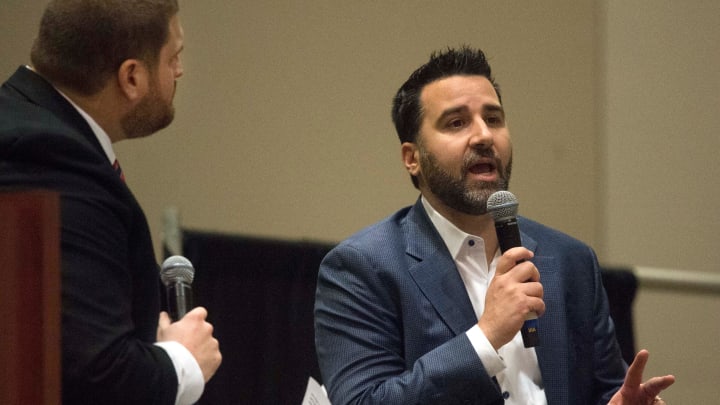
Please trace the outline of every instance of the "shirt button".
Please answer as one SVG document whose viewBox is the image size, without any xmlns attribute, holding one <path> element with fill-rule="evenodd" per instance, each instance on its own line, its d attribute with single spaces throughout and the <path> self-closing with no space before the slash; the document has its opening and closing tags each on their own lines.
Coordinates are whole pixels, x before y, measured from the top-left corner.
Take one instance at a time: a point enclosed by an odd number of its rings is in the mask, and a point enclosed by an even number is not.
<svg viewBox="0 0 720 405">
<path fill-rule="evenodd" d="M 504 391 L 502 395 L 505 400 L 506 400 L 510 397 L 510 393 L 508 391 Z"/>
<path fill-rule="evenodd" d="M 475 245 L 475 241 L 473 240 L 469 240 L 468 244 L 470 245 L 468 246 L 472 246 L 471 247 Z"/>
</svg>

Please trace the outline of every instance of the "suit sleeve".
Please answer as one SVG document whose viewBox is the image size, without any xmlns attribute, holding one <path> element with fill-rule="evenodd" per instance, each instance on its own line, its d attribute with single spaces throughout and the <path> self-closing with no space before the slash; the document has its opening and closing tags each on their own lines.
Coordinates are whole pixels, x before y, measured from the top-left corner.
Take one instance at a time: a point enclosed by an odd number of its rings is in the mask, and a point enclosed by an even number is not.
<svg viewBox="0 0 720 405">
<path fill-rule="evenodd" d="M 594 349 L 596 365 L 594 368 L 595 372 L 594 396 L 598 398 L 597 405 L 606 405 L 622 384 L 627 367 L 621 355 L 619 346 L 615 334 L 615 327 L 609 313 L 609 303 L 602 282 L 601 270 L 594 252 L 588 248 L 592 262 L 595 290 L 595 309 L 593 313 L 593 318 Z"/>
<path fill-rule="evenodd" d="M 407 359 L 405 351 L 409 345 L 421 345 L 422 336 L 406 336 L 402 308 L 403 295 L 393 274 L 398 275 L 398 270 L 390 271 L 374 259 L 375 255 L 366 254 L 346 244 L 341 244 L 322 261 L 319 273 L 315 311 L 316 345 L 323 380 L 333 404 L 443 404 L 460 403 L 470 399 L 472 403 L 503 403 L 499 390 L 485 371 L 481 362 L 465 334 L 452 337 L 413 361 Z"/>
<path fill-rule="evenodd" d="M 173 365 L 165 350 L 152 344 L 155 339 L 141 330 L 134 317 L 134 312 L 144 310 L 136 307 L 139 298 L 134 295 L 151 286 L 143 285 L 134 273 L 140 269 L 129 269 L 127 241 L 130 235 L 117 213 L 123 210 L 115 201 L 90 196 L 65 195 L 62 199 L 63 228 L 62 232 L 63 372 L 63 388 L 65 397 L 105 403 L 120 403 L 174 404 L 177 387 L 177 379 Z M 154 282 L 151 288 L 159 288 Z"/>
</svg>

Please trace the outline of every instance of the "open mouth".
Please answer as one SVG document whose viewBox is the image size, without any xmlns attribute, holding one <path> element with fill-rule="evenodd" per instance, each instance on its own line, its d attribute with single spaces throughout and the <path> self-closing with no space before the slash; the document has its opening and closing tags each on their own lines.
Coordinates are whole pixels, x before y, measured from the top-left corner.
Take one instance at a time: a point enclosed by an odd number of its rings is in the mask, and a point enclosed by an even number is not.
<svg viewBox="0 0 720 405">
<path fill-rule="evenodd" d="M 468 169 L 468 171 L 473 174 L 487 174 L 496 172 L 496 167 L 494 163 L 488 162 L 481 162 L 471 165 Z"/>
</svg>

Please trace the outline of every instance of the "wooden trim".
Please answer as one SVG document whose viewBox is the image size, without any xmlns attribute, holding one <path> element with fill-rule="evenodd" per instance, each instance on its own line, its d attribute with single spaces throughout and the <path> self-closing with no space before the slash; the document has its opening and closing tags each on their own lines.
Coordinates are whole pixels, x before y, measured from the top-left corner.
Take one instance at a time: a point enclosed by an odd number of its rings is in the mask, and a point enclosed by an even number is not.
<svg viewBox="0 0 720 405">
<path fill-rule="evenodd" d="M 57 404 L 61 403 L 60 258 L 60 206 L 58 193 L 46 191 L 0 192 L 0 280 L 3 284 L 0 296 L 0 317 L 3 321 L 3 326 L 0 330 L 0 370 L 0 404 Z"/>
</svg>

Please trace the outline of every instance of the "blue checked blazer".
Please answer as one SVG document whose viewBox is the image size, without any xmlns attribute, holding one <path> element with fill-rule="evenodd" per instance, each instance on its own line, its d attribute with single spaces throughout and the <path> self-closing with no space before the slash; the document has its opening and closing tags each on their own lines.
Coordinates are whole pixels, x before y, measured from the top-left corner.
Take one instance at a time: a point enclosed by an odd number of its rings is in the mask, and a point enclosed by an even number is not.
<svg viewBox="0 0 720 405">
<path fill-rule="evenodd" d="M 465 334 L 477 321 L 469 297 L 451 256 L 418 199 L 414 206 L 404 208 L 386 219 L 363 230 L 341 243 L 324 258 L 319 271 L 315 308 L 316 348 L 323 381 L 333 404 L 502 404 L 504 400 L 497 384 L 487 373 Z M 541 273 L 546 311 L 539 321 L 540 345 L 536 349 L 548 405 L 605 404 L 622 384 L 626 368 L 615 336 L 596 256 L 590 247 L 564 234 L 525 218 L 519 218 L 522 244 L 536 254 L 532 260 Z"/>
</svg>

